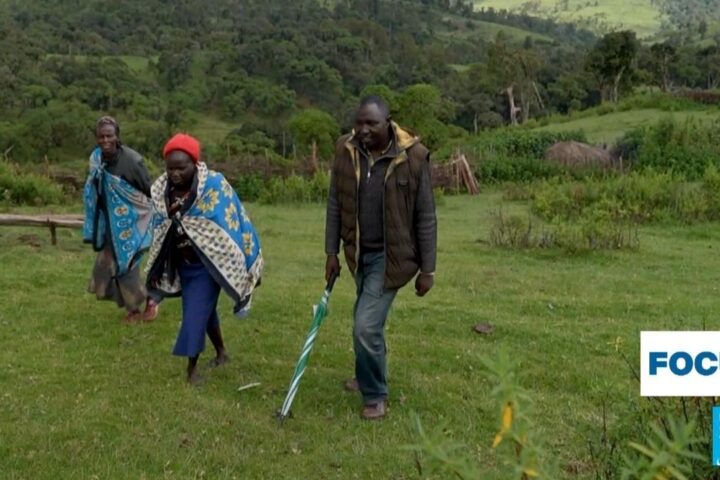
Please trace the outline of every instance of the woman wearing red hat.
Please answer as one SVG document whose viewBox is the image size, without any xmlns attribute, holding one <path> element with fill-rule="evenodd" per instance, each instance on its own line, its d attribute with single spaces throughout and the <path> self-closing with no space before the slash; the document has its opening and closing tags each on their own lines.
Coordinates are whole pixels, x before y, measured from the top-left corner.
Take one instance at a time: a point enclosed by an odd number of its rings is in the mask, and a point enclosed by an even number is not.
<svg viewBox="0 0 720 480">
<path fill-rule="evenodd" d="M 181 296 L 183 310 L 182 323 L 172 354 L 188 357 L 187 380 L 194 385 L 202 381 L 197 372 L 197 361 L 205 345 L 205 334 L 209 337 L 217 353 L 209 366 L 218 366 L 228 361 L 216 309 L 220 290 L 224 290 L 235 302 L 234 313 L 242 318 L 249 313 L 252 291 L 259 283 L 263 267 L 263 260 L 258 237 L 236 193 L 221 173 L 210 171 L 201 159 L 201 147 L 198 140 L 186 134 L 177 134 L 168 141 L 163 150 L 167 170 L 153 185 L 151 190 L 155 214 L 153 221 L 154 235 L 148 265 L 148 287 L 160 291 L 166 296 Z"/>
</svg>

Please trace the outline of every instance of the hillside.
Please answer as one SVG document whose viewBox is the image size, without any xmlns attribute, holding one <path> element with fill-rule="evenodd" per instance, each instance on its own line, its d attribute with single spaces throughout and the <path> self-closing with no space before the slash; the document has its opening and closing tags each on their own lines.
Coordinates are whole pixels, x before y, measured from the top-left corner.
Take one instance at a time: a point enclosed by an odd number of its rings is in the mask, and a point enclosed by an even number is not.
<svg viewBox="0 0 720 480">
<path fill-rule="evenodd" d="M 3 0 L 0 4 L 0 53 L 5 61 L 0 71 L 0 151 L 8 153 L 8 159 L 23 164 L 37 163 L 47 157 L 51 163 L 84 157 L 91 142 L 87 129 L 100 114 L 109 113 L 123 121 L 125 140 L 149 155 L 156 155 L 165 137 L 179 129 L 199 132 L 209 156 L 231 157 L 260 155 L 266 158 L 303 156 L 309 152 L 307 136 L 292 130 L 290 120 L 309 108 L 322 110 L 331 119 L 316 136 L 324 144 L 341 130 L 349 128 L 348 115 L 362 94 L 381 93 L 391 101 L 395 117 L 420 131 L 432 147 L 464 131 L 503 123 L 507 103 L 501 94 L 513 52 L 522 53 L 544 76 L 539 86 L 544 92 L 560 73 L 578 69 L 574 61 L 596 39 L 588 32 L 523 15 L 486 15 L 474 13 L 467 2 L 393 0 L 297 1 L 189 0 L 169 3 L 161 0 L 136 1 L 104 6 L 99 2 L 64 1 L 56 2 Z M 437 101 L 421 112 L 413 106 L 435 97 Z"/>
<path fill-rule="evenodd" d="M 246 168 L 260 158 L 263 172 L 303 171 L 301 163 L 317 143 L 320 160 L 329 160 L 334 136 L 352 127 L 351 113 L 361 96 L 378 93 L 389 101 L 394 119 L 418 132 L 430 149 L 437 150 L 470 134 L 512 123 L 540 122 L 547 118 L 597 106 L 612 93 L 626 97 L 638 86 L 650 84 L 659 88 L 712 89 L 720 85 L 720 52 L 697 42 L 715 32 L 713 25 L 694 26 L 696 38 L 681 38 L 667 51 L 631 39 L 633 60 L 621 83 L 612 88 L 602 67 L 599 37 L 571 23 L 562 23 L 538 17 L 550 3 L 519 11 L 475 10 L 469 0 L 450 2 L 446 0 L 298 0 L 234 0 L 134 1 L 110 5 L 82 1 L 0 0 L 0 53 L 5 63 L 0 67 L 0 151 L 9 161 L 31 167 L 41 164 L 79 163 L 92 145 L 91 126 L 100 114 L 114 114 L 123 124 L 123 140 L 154 159 L 170 134 L 178 129 L 196 133 L 204 144 L 207 158 Z M 597 0 L 596 4 L 621 17 L 652 19 L 650 7 L 669 12 L 664 3 L 634 3 L 632 15 L 615 3 Z M 694 10 L 673 10 L 672 18 L 689 18 Z M 562 7 L 569 12 L 576 4 L 569 1 Z"/>
<path fill-rule="evenodd" d="M 662 23 L 668 19 L 665 13 L 651 0 L 532 0 L 475 0 L 476 9 L 488 8 L 505 9 L 515 12 L 550 18 L 558 21 L 573 23 L 590 29 L 600 33 L 618 29 L 628 29 L 636 31 L 640 37 L 646 37 L 656 33 L 661 29 Z"/>
<path fill-rule="evenodd" d="M 714 0 L 530 0 L 474 0 L 475 10 L 506 10 L 515 14 L 535 16 L 559 22 L 566 22 L 602 34 L 612 31 L 626 29 L 635 31 L 639 37 L 649 41 L 663 40 L 667 38 L 682 38 L 685 43 L 693 43 L 706 46 L 718 44 L 717 36 L 720 31 L 720 2 Z"/>
<path fill-rule="evenodd" d="M 720 120 L 720 111 L 716 108 L 704 110 L 691 110 L 665 111 L 658 109 L 642 108 L 627 111 L 610 113 L 603 115 L 585 117 L 551 124 L 536 128 L 540 131 L 563 132 L 583 131 L 589 142 L 600 145 L 601 144 L 612 145 L 625 133 L 637 127 L 644 127 L 652 125 L 663 119 L 671 119 L 681 124 L 691 118 L 704 123 Z"/>
</svg>

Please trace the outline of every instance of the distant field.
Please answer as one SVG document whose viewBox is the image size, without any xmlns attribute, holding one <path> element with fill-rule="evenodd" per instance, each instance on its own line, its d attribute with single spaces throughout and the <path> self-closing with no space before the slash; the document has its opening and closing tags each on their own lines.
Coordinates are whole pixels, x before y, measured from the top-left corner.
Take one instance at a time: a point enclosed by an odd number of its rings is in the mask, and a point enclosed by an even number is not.
<svg viewBox="0 0 720 480">
<path fill-rule="evenodd" d="M 627 131 L 635 127 L 652 124 L 664 118 L 671 117 L 678 121 L 684 121 L 691 117 L 703 121 L 710 121 L 720 119 L 720 110 L 700 111 L 694 110 L 670 112 L 656 109 L 641 109 L 584 118 L 562 123 L 553 124 L 538 128 L 538 130 L 561 132 L 565 131 L 582 130 L 586 132 L 588 139 L 591 143 L 613 143 Z"/>
<path fill-rule="evenodd" d="M 129 66 L 132 71 L 141 72 L 147 70 L 148 67 L 151 60 L 156 61 L 158 58 L 152 58 L 137 56 L 124 55 L 119 57 L 122 60 Z"/>
<path fill-rule="evenodd" d="M 515 27 L 489 22 L 474 20 L 467 20 L 449 16 L 444 19 L 451 22 L 456 28 L 455 30 L 449 30 L 441 32 L 442 35 L 458 37 L 475 37 L 479 36 L 487 40 L 491 40 L 497 37 L 498 32 L 502 32 L 512 40 L 520 42 L 529 37 L 537 41 L 553 42 L 551 37 Z"/>
<path fill-rule="evenodd" d="M 121 55 L 116 57 L 110 56 L 104 56 L 100 58 L 118 58 L 127 64 L 130 69 L 135 72 L 145 72 L 148 68 L 150 61 L 157 61 L 157 56 L 148 57 L 131 55 Z M 85 61 L 90 56 L 84 55 L 73 55 L 72 57 L 79 61 Z M 48 54 L 47 57 L 65 57 L 69 55 L 53 54 Z"/>
<path fill-rule="evenodd" d="M 217 144 L 221 143 L 230 132 L 236 128 L 240 128 L 239 124 L 228 123 L 219 119 L 206 115 L 201 115 L 198 117 L 198 121 L 192 128 L 192 132 L 204 143 Z"/>
<path fill-rule="evenodd" d="M 596 31 L 605 31 L 609 29 L 628 28 L 637 32 L 640 37 L 651 35 L 659 30 L 662 22 L 662 15 L 650 0 L 598 0 L 594 1 L 580 0 L 569 0 L 565 2 L 556 0 L 536 0 L 532 2 L 525 0 L 475 0 L 476 8 L 489 7 L 514 11 L 523 11 L 532 15 L 556 19 L 560 21 L 578 23 Z"/>
</svg>

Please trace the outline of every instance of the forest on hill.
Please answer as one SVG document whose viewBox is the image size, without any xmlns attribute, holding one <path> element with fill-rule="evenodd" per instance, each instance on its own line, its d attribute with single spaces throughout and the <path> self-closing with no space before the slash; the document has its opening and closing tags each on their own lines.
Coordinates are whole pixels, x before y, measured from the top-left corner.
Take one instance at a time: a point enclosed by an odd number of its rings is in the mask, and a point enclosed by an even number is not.
<svg viewBox="0 0 720 480">
<path fill-rule="evenodd" d="M 21 164 L 84 158 L 92 141 L 89 130 L 98 114 L 109 113 L 122 120 L 125 140 L 152 158 L 170 133 L 179 129 L 197 132 L 206 145 L 209 157 L 235 158 L 261 156 L 281 159 L 307 155 L 313 143 L 320 145 L 320 156 L 328 156 L 332 137 L 349 127 L 351 111 L 359 98 L 368 93 L 380 93 L 390 101 L 395 119 L 418 131 L 432 148 L 481 130 L 555 114 L 581 110 L 628 93 L 637 85 L 653 85 L 666 90 L 674 88 L 714 88 L 720 79 L 720 55 L 716 46 L 701 45 L 682 37 L 651 45 L 640 42 L 633 32 L 614 32 L 601 37 L 568 24 L 503 10 L 474 10 L 472 0 L 301 0 L 290 2 L 282 0 L 152 0 L 132 2 L 1 0 L 0 9 L 0 109 L 0 151 L 8 160 Z"/>
</svg>

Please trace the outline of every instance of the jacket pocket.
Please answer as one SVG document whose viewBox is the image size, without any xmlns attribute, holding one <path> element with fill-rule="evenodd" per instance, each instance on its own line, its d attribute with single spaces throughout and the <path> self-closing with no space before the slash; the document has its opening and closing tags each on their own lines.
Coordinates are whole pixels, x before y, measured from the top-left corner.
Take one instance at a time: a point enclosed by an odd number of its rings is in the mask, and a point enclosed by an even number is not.
<svg viewBox="0 0 720 480">
<path fill-rule="evenodd" d="M 404 212 L 404 223 L 408 225 L 408 221 L 412 218 L 412 213 L 410 210 L 410 206 L 411 204 L 409 196 L 410 196 L 410 188 L 409 179 L 403 176 L 399 176 L 396 181 L 398 200 L 398 207 L 402 208 L 402 212 Z"/>
</svg>

